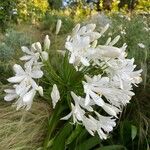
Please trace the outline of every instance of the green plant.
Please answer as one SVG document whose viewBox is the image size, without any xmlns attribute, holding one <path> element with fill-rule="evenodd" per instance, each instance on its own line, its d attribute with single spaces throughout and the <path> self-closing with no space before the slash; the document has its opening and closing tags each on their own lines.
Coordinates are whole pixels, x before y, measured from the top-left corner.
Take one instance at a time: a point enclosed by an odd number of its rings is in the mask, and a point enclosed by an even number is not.
<svg viewBox="0 0 150 150">
<path fill-rule="evenodd" d="M 61 19 L 63 23 L 62 22 L 62 27 L 60 31 L 60 34 L 64 34 L 68 33 L 72 29 L 74 25 L 74 21 L 69 17 L 54 15 L 50 13 L 47 13 L 43 19 L 42 24 L 43 31 L 44 30 L 48 30 L 52 33 L 54 33 L 56 29 L 56 23 L 58 19 Z"/>
</svg>

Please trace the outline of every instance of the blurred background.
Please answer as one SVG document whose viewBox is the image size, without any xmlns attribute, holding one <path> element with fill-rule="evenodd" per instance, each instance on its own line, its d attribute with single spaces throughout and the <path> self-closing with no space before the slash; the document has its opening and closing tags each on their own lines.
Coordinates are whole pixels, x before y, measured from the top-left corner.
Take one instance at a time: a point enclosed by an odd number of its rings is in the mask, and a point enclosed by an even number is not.
<svg viewBox="0 0 150 150">
<path fill-rule="evenodd" d="M 64 49 L 65 39 L 72 29 L 77 23 L 81 23 L 83 25 L 87 23 L 94 23 L 97 25 L 96 30 L 100 31 L 105 25 L 109 23 L 110 27 L 103 37 L 98 42 L 103 44 L 109 36 L 113 38 L 121 34 L 121 38 L 117 45 L 118 46 L 122 46 L 124 42 L 128 45 L 127 49 L 128 57 L 130 58 L 134 57 L 137 65 L 137 69 L 142 68 L 143 70 L 142 76 L 143 81 L 138 88 L 134 89 L 135 95 L 132 99 L 130 104 L 126 107 L 121 115 L 116 128 L 107 140 L 103 141 L 98 141 L 93 139 L 89 139 L 89 145 L 82 143 L 81 150 L 94 150 L 94 148 L 89 146 L 93 140 L 103 148 L 97 150 L 149 150 L 150 136 L 149 130 L 150 120 L 150 0 L 0 0 L 0 150 L 36 150 L 42 145 L 43 139 L 46 132 L 45 128 L 47 116 L 51 113 L 51 109 L 47 106 L 45 101 L 37 97 L 37 101 L 33 105 L 33 109 L 29 112 L 17 112 L 11 107 L 11 104 L 3 101 L 4 94 L 3 90 L 9 86 L 6 79 L 13 74 L 12 67 L 15 63 L 20 63 L 19 58 L 22 54 L 20 47 L 24 45 L 29 47 L 32 42 L 38 41 L 42 42 L 44 37 L 48 34 L 52 42 L 51 45 L 51 51 Z M 55 40 L 55 34 L 56 23 L 58 19 L 62 19 L 62 26 L 59 34 Z M 29 138 L 25 137 L 28 135 Z"/>
</svg>

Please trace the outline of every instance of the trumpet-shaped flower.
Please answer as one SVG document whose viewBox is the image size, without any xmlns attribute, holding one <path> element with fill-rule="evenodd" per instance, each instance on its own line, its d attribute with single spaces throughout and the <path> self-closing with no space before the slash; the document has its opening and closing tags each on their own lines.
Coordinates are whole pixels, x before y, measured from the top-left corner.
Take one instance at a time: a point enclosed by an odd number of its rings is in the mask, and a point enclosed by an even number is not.
<svg viewBox="0 0 150 150">
<path fill-rule="evenodd" d="M 114 83 L 117 85 L 118 82 L 118 87 L 119 85 L 121 89 L 127 89 L 127 87 L 130 91 L 131 90 L 131 86 L 129 85 L 133 84 L 135 85 L 140 83 L 142 81 L 141 74 L 142 70 L 141 69 L 137 71 L 134 71 L 134 70 L 136 66 L 135 64 L 134 66 L 134 59 L 122 59 L 124 60 L 120 59 L 122 60 L 111 60 L 107 62 L 108 67 L 107 67 L 106 71 L 110 77 L 111 78 L 112 78 Z"/>
<path fill-rule="evenodd" d="M 77 123 L 81 123 L 83 120 L 85 114 L 85 110 L 82 108 L 81 107 L 79 103 L 79 97 L 76 97 L 78 96 L 74 94 L 76 93 L 71 92 L 71 94 L 73 98 L 75 104 L 71 103 L 71 105 L 72 111 L 66 116 L 60 119 L 63 120 L 68 120 L 72 115 L 73 119 L 73 124 Z"/>
<path fill-rule="evenodd" d="M 42 47 L 40 43 L 38 42 L 34 43 L 33 43 L 31 47 L 31 49 L 26 48 L 28 47 L 23 46 L 22 49 L 23 52 L 27 54 L 19 59 L 27 62 L 25 64 L 24 67 L 25 65 L 25 69 L 26 67 L 35 65 L 39 63 L 38 61 L 41 57 L 41 59 L 46 61 L 47 59 L 48 61 L 48 53 L 46 51 L 42 51 Z"/>
<path fill-rule="evenodd" d="M 121 107 L 119 106 L 126 105 L 134 94 L 133 92 L 126 90 L 124 90 L 117 88 L 111 84 L 110 79 L 107 77 L 95 76 L 92 78 L 85 76 L 87 80 L 87 82 L 83 82 L 84 87 L 84 91 L 86 94 L 86 104 L 90 103 L 89 102 L 89 97 L 98 105 L 102 107 L 104 110 L 108 110 L 108 107 L 109 107 L 110 110 L 113 110 L 108 112 L 110 112 L 109 114 L 116 116 L 116 115 L 119 111 L 120 110 L 116 109 Z M 102 97 L 106 97 L 105 98 L 112 106 L 116 106 L 115 110 L 107 105 L 107 109 L 105 106 L 104 98 Z M 115 112 L 116 110 L 116 113 Z"/>
<path fill-rule="evenodd" d="M 8 94 L 3 98 L 7 101 L 10 101 L 16 98 L 18 98 L 17 103 L 16 101 L 17 109 L 18 109 L 24 106 L 27 108 L 25 109 L 30 109 L 32 104 L 33 98 L 37 90 L 42 96 L 42 87 L 38 86 L 36 82 L 33 80 L 36 79 L 41 78 L 43 76 L 43 72 L 42 71 L 38 69 L 36 70 L 35 68 L 32 70 L 31 66 L 28 66 L 25 70 L 19 65 L 15 64 L 13 68 L 15 73 L 16 73 L 14 77 L 9 78 L 8 81 L 12 83 L 15 83 L 14 88 L 15 89 L 7 89 L 4 91 Z"/>
<path fill-rule="evenodd" d="M 70 41 L 66 42 L 65 46 L 68 51 L 69 49 L 70 54 L 69 63 L 74 64 L 76 66 L 78 66 L 81 62 L 84 66 L 88 66 L 90 65 L 89 62 L 88 58 L 93 52 L 91 47 L 90 49 L 90 41 L 89 37 L 81 37 L 77 35 L 78 36 L 74 36 L 73 41 Z"/>
</svg>

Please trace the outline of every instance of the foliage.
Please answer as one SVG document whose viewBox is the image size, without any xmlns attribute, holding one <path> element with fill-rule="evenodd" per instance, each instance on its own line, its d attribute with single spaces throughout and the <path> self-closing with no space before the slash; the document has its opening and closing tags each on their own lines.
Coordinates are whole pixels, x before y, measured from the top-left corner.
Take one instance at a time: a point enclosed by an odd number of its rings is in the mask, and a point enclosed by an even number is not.
<svg viewBox="0 0 150 150">
<path fill-rule="evenodd" d="M 48 0 L 48 1 L 50 8 L 54 9 L 58 9 L 59 10 L 62 6 L 62 0 Z"/>
<path fill-rule="evenodd" d="M 74 25 L 74 21 L 69 17 L 64 16 L 60 16 L 56 15 L 58 14 L 54 15 L 50 13 L 47 13 L 43 19 L 42 24 L 42 29 L 44 30 L 48 30 L 52 33 L 54 33 L 56 29 L 56 24 L 58 19 L 61 19 L 63 23 L 62 26 L 61 31 L 60 29 L 60 34 L 64 34 L 70 32 Z"/>
<path fill-rule="evenodd" d="M 16 61 L 20 55 L 21 53 L 20 49 L 22 45 L 29 45 L 31 42 L 31 40 L 25 33 L 16 31 L 12 29 L 8 29 L 6 32 L 6 33 L 3 39 L 0 44 L 0 75 L 1 73 L 0 80 L 3 83 L 7 82 L 6 81 L 2 79 L 5 77 L 7 78 L 10 74 L 11 76 L 10 70 L 12 69 L 10 69 L 11 67 Z"/>
<path fill-rule="evenodd" d="M 23 0 L 19 1 L 19 2 L 17 6 L 18 10 L 19 17 L 18 15 L 19 19 L 20 19 L 24 21 L 32 21 L 30 22 L 35 23 L 35 20 L 37 20 L 41 18 L 42 18 L 42 17 L 47 10 L 48 8 L 48 4 L 47 0 L 42 0 L 42 2 L 39 0 Z"/>
<path fill-rule="evenodd" d="M 59 146 L 64 144 L 68 145 L 66 147 L 71 150 L 75 149 L 79 150 L 83 149 L 88 150 L 89 148 L 93 149 L 102 150 L 118 150 L 135 149 L 139 150 L 148 148 L 148 144 L 149 140 L 147 127 L 149 126 L 149 91 L 150 88 L 149 83 L 149 71 L 150 73 L 148 62 L 150 58 L 149 49 L 149 34 L 144 27 L 149 28 L 148 19 L 142 16 L 123 16 L 119 14 L 111 16 L 112 23 L 112 27 L 107 33 L 106 37 L 104 36 L 100 42 L 103 43 L 108 35 L 110 36 L 114 35 L 115 36 L 121 33 L 121 37 L 122 37 L 118 46 L 124 44 L 122 43 L 127 42 L 128 48 L 127 47 L 129 57 L 135 57 L 136 62 L 143 67 L 144 71 L 143 75 L 144 79 L 144 85 L 141 85 L 139 89 L 136 92 L 136 97 L 134 97 L 131 103 L 124 111 L 118 127 L 110 137 L 107 141 L 100 141 L 97 136 L 92 138 L 84 129 L 81 133 L 82 126 L 76 126 L 70 127 L 68 122 L 64 127 L 64 132 L 60 132 L 60 134 L 56 135 L 56 140 L 55 147 Z M 22 141 L 14 140 L 17 148 L 24 149 L 28 148 L 29 149 L 40 147 L 42 144 L 43 137 L 41 138 L 39 143 L 35 142 L 38 146 L 32 145 L 35 140 L 39 137 L 39 132 L 45 135 L 45 130 L 41 131 L 41 124 L 38 124 L 40 122 L 37 118 L 38 123 L 32 122 L 35 116 L 28 114 L 34 117 L 29 119 L 31 121 L 27 127 L 20 131 L 15 129 L 16 125 L 18 128 L 18 123 L 16 123 L 11 120 L 6 121 L 9 125 L 5 126 L 7 124 L 1 124 L 1 129 L 9 127 L 9 131 L 15 131 L 14 135 L 18 135 L 21 136 L 21 131 L 27 131 L 28 137 L 33 137 L 33 141 Z M 23 36 L 24 34 L 17 33 L 16 31 L 8 30 L 8 37 L 7 35 L 3 41 L 7 44 L 0 44 L 1 58 L 6 61 L 14 56 L 14 54 L 18 54 L 18 50 L 21 45 L 27 45 L 31 42 L 28 38 Z M 56 40 L 52 45 L 52 49 L 58 49 L 62 48 L 60 40 L 66 36 L 65 33 L 71 30 L 74 23 L 70 18 L 66 21 L 65 17 L 60 17 L 56 15 L 48 15 L 44 19 L 43 29 L 50 29 L 51 38 L 54 39 L 53 34 L 55 30 L 55 25 L 58 18 L 63 20 L 63 26 L 60 32 L 62 37 L 58 36 Z M 68 78 L 64 78 L 66 75 L 62 74 L 61 77 L 63 81 L 64 85 L 58 88 L 66 88 L 65 85 L 71 82 L 75 83 L 78 80 L 84 76 L 74 74 L 74 70 L 68 65 L 69 70 L 68 74 Z M 50 51 L 51 62 L 56 70 L 56 74 L 62 73 L 64 68 L 62 63 L 57 69 L 56 66 L 57 61 L 56 57 L 60 58 L 54 51 Z M 50 79 L 49 71 L 42 82 L 46 82 L 47 84 L 44 91 L 46 96 L 44 97 L 50 104 L 49 96 L 51 89 L 48 88 L 49 84 L 53 84 Z M 4 67 L 0 67 L 2 76 L 0 80 L 3 81 L 4 76 L 10 76 L 9 71 L 5 72 L 4 70 L 10 65 L 6 66 L 3 62 L 3 66 Z M 35 108 L 33 114 L 40 118 L 39 115 L 42 114 L 46 107 L 45 108 L 45 104 L 41 112 L 39 107 Z M 10 142 L 6 141 L 8 140 L 12 141 L 10 135 L 8 135 L 7 140 L 2 138 L 1 145 L 3 149 L 9 145 L 5 144 Z M 10 117 L 15 114 L 10 113 L 7 107 L 4 109 L 0 109 L 0 112 L 3 112 L 3 117 L 6 111 L 10 114 Z M 138 45 L 138 43 L 143 43 L 146 47 L 142 50 Z M 20 118 L 21 112 L 17 112 L 14 118 Z M 27 139 L 26 133 L 22 135 L 25 137 L 19 137 L 22 139 Z M 2 123 L 5 122 L 5 118 L 2 117 Z M 58 123 L 56 130 L 58 130 L 60 126 Z M 71 77 L 69 77 L 69 72 L 72 72 Z M 15 123 L 15 127 L 9 126 Z M 48 146 L 50 147 L 52 141 L 50 141 Z M 63 138 L 62 141 L 62 137 L 66 139 L 66 144 Z M 2 137 L 5 135 L 3 130 Z M 19 123 L 23 120 L 17 120 Z M 35 132 L 29 132 L 25 129 Z M 26 145 L 23 148 L 22 145 Z M 30 147 L 25 147 L 28 145 Z M 70 89 L 72 88 L 70 85 Z M 66 108 L 66 112 L 68 111 Z M 39 125 L 40 127 L 36 127 Z M 54 136 L 54 132 L 52 135 Z M 67 99 L 67 92 L 66 95 Z M 49 105 L 46 106 L 50 107 Z"/>
<path fill-rule="evenodd" d="M 16 15 L 17 17 L 16 10 L 17 12 L 16 8 L 17 2 L 19 0 L 14 0 L 13 2 L 10 0 L 4 0 L 6 1 L 1 1 L 0 4 L 0 27 L 1 25 L 2 29 L 5 29 L 7 27 L 7 23 L 11 20 L 17 21 L 16 20 Z"/>
</svg>

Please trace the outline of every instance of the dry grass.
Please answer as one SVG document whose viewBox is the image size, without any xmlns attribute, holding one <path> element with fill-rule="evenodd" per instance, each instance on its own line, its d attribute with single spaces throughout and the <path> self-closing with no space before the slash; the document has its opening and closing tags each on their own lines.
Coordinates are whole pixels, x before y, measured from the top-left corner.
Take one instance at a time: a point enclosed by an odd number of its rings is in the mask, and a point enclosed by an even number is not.
<svg viewBox="0 0 150 150">
<path fill-rule="evenodd" d="M 45 127 L 47 122 L 46 121 L 48 117 L 50 112 L 50 108 L 49 107 L 46 103 L 42 102 L 34 102 L 32 107 L 30 111 L 26 112 L 28 111 L 23 110 L 17 111 L 9 105 L 6 104 L 1 102 L 0 107 L 0 150 L 35 150 L 41 146 L 43 142 L 44 137 L 46 133 Z"/>
</svg>

